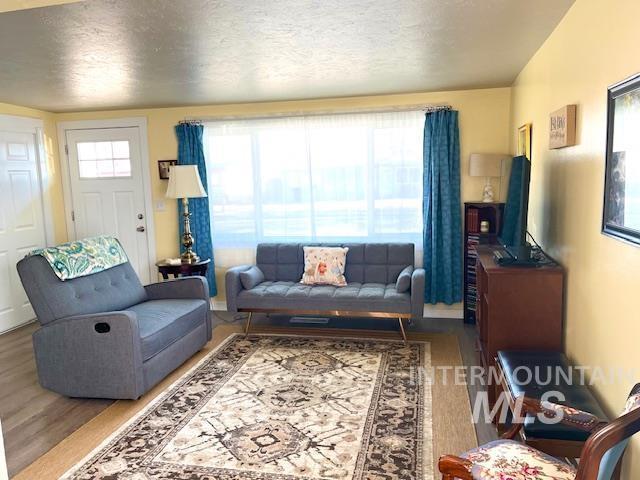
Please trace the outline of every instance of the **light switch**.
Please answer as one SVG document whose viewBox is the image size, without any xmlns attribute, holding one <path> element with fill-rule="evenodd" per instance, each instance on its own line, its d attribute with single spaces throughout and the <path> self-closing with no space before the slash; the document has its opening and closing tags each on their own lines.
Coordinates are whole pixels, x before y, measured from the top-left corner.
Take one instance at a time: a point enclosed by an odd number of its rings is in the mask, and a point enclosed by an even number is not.
<svg viewBox="0 0 640 480">
<path fill-rule="evenodd" d="M 164 200 L 157 200 L 156 203 L 156 211 L 160 212 L 164 212 L 166 209 L 166 205 Z"/>
</svg>

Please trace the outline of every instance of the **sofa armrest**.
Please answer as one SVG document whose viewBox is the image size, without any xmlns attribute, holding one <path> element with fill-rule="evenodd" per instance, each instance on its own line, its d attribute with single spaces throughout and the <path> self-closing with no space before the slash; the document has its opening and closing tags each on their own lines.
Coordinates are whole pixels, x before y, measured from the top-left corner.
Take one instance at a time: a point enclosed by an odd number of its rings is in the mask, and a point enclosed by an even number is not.
<svg viewBox="0 0 640 480">
<path fill-rule="evenodd" d="M 202 299 L 209 302 L 209 293 L 208 282 L 206 278 L 201 276 L 192 276 L 188 277 L 182 277 L 148 285 L 144 287 L 149 300 L 164 299 Z"/>
<path fill-rule="evenodd" d="M 425 270 L 421 268 L 418 268 L 413 271 L 411 278 L 411 314 L 413 319 L 419 319 L 423 317 L 424 308 L 425 286 Z"/>
<path fill-rule="evenodd" d="M 42 386 L 71 397 L 115 398 L 120 399 L 137 399 L 144 391 L 142 365 L 141 344 L 136 314 L 129 311 L 116 311 L 63 318 L 45 325 L 32 335 L 39 378 Z"/>
<path fill-rule="evenodd" d="M 233 267 L 227 270 L 225 277 L 226 303 L 228 312 L 237 312 L 237 296 L 243 289 L 243 287 L 240 278 L 240 273 L 249 270 L 253 265 L 241 265 L 239 266 Z"/>
</svg>

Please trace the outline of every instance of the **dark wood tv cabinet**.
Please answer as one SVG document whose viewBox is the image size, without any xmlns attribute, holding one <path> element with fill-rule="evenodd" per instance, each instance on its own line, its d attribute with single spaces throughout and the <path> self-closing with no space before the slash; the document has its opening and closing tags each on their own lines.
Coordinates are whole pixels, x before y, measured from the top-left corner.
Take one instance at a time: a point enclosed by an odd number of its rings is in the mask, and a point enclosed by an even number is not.
<svg viewBox="0 0 640 480">
<path fill-rule="evenodd" d="M 483 367 L 495 367 L 495 358 L 499 350 L 547 350 L 562 351 L 563 309 L 563 295 L 564 269 L 556 264 L 530 268 L 497 265 L 493 259 L 494 246 L 482 245 L 477 248 L 476 274 L 477 278 L 477 301 L 476 324 L 478 331 L 477 347 Z M 495 400 L 495 388 L 489 388 L 489 398 L 492 405 Z"/>
</svg>

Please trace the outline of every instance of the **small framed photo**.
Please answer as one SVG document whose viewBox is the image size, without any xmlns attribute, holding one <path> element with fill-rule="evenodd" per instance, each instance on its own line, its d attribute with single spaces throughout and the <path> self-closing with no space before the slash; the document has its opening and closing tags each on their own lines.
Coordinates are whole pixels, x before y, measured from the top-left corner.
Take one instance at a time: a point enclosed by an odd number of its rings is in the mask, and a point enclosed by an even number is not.
<svg viewBox="0 0 640 480">
<path fill-rule="evenodd" d="M 168 180 L 169 178 L 169 174 L 171 166 L 176 165 L 177 165 L 177 160 L 159 160 L 158 162 L 159 176 L 160 179 Z"/>
<path fill-rule="evenodd" d="M 517 155 L 524 155 L 531 162 L 531 144 L 532 124 L 528 123 L 523 125 L 518 129 L 517 144 Z"/>
</svg>

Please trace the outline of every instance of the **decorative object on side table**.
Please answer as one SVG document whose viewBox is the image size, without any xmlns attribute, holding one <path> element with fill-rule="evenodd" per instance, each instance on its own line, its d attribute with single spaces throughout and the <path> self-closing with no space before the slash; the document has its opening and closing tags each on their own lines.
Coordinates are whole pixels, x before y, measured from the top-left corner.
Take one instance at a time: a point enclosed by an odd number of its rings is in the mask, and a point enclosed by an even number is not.
<svg viewBox="0 0 640 480">
<path fill-rule="evenodd" d="M 156 263 L 159 272 L 166 281 L 171 274 L 175 278 L 182 276 L 205 276 L 208 268 L 208 266 L 211 261 L 210 259 L 201 260 L 193 263 L 174 262 L 173 259 L 166 259 Z"/>
<path fill-rule="evenodd" d="M 576 105 L 566 105 L 566 106 L 551 113 L 550 117 L 549 136 L 549 149 L 556 149 L 575 145 L 576 141 Z"/>
<path fill-rule="evenodd" d="M 168 180 L 170 177 L 170 169 L 177 165 L 177 160 L 159 160 L 158 163 L 159 178 L 162 180 Z"/>
<path fill-rule="evenodd" d="M 503 162 L 510 157 L 505 154 L 488 154 L 474 153 L 470 155 L 469 172 L 469 176 L 486 177 L 486 183 L 484 187 L 482 201 L 488 203 L 494 202 L 494 195 L 493 188 L 491 184 L 491 178 L 496 177 L 500 178 L 502 176 Z"/>
<path fill-rule="evenodd" d="M 604 206 L 602 226 L 603 234 L 640 245 L 640 172 L 637 166 L 640 162 L 640 147 L 638 143 L 638 134 L 640 127 L 640 74 L 608 88 L 607 137 Z"/>
<path fill-rule="evenodd" d="M 181 256 L 182 262 L 188 264 L 198 263 L 199 258 L 192 249 L 195 241 L 190 228 L 190 215 L 188 203 L 188 198 L 197 198 L 206 197 L 207 195 L 199 176 L 197 165 L 177 165 L 171 168 L 169 182 L 166 194 L 166 198 L 182 199 L 183 211 L 184 232 L 182 242 L 184 247 L 184 251 Z"/>
</svg>

